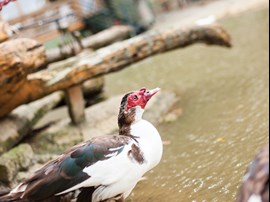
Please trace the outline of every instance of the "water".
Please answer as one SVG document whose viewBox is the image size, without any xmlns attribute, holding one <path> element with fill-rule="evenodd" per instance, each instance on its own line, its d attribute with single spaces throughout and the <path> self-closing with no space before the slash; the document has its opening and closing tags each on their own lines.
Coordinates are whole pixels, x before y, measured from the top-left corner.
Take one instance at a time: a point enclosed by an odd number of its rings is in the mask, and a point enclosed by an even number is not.
<svg viewBox="0 0 270 202">
<path fill-rule="evenodd" d="M 190 202 L 217 201 L 226 202 L 235 200 L 238 187 L 247 166 L 255 154 L 256 150 L 269 141 L 268 133 L 269 129 L 269 95 L 268 91 L 269 81 L 268 38 L 269 10 L 261 10 L 246 13 L 234 18 L 228 18 L 220 22 L 232 35 L 234 47 L 230 50 L 218 47 L 208 47 L 204 45 L 196 45 L 183 49 L 174 51 L 153 57 L 124 70 L 106 77 L 106 92 L 110 95 L 118 94 L 145 86 L 151 88 L 159 86 L 164 90 L 173 91 L 177 93 L 181 99 L 174 107 L 183 109 L 183 114 L 176 121 L 169 123 L 164 123 L 158 126 L 163 140 L 172 142 L 164 147 L 164 153 L 161 164 L 145 176 L 147 179 L 139 183 L 129 198 L 129 201 L 142 202 L 154 201 L 161 202 Z"/>
</svg>

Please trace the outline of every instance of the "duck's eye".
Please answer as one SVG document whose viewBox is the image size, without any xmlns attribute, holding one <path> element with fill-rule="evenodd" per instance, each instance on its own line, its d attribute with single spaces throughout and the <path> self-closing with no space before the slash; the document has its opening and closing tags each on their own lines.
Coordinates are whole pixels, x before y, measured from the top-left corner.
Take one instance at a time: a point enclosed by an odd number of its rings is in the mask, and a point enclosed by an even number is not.
<svg viewBox="0 0 270 202">
<path fill-rule="evenodd" d="M 138 100 L 138 96 L 136 95 L 134 95 L 133 98 L 134 101 Z"/>
</svg>

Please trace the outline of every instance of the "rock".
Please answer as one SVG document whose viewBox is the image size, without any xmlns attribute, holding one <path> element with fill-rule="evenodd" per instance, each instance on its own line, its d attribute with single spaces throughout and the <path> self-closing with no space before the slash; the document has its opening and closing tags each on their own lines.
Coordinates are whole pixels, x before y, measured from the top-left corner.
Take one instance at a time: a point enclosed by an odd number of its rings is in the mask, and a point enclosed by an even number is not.
<svg viewBox="0 0 270 202">
<path fill-rule="evenodd" d="M 182 109 L 180 108 L 176 109 L 173 110 L 164 117 L 164 122 L 174 122 L 179 117 L 182 115 Z"/>
<path fill-rule="evenodd" d="M 7 193 L 12 189 L 9 188 L 5 185 L 0 182 L 0 196 L 5 194 Z"/>
<path fill-rule="evenodd" d="M 28 144 L 20 144 L 20 145 L 12 149 L 8 152 L 4 154 L 0 157 L 0 181 L 8 183 L 12 181 L 19 171 L 23 170 L 27 170 L 28 168 L 32 163 L 33 156 L 34 154 L 32 149 L 30 145 Z"/>
<path fill-rule="evenodd" d="M 71 124 L 70 120 L 71 119 L 67 118 L 63 120 L 54 124 L 48 128 L 26 141 L 32 146 L 32 147 L 35 153 L 38 154 L 55 154 L 60 153 L 83 140 L 81 132 L 79 126 Z"/>
</svg>

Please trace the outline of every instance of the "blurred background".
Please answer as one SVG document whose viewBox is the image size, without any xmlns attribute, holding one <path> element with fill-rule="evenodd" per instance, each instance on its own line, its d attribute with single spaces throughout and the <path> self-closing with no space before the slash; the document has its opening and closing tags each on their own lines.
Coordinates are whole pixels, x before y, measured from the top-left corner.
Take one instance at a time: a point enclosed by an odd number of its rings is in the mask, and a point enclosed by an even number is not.
<svg viewBox="0 0 270 202">
<path fill-rule="evenodd" d="M 72 0 L 18 0 L 5 6 L 0 13 L 0 20 L 7 21 L 15 32 L 19 32 L 19 36 L 31 38 L 43 43 L 47 50 L 57 47 L 64 33 L 74 32 L 79 38 L 87 37 L 113 26 L 122 24 L 132 26 L 134 30 L 132 36 L 151 30 L 156 29 L 164 31 L 174 26 L 183 26 L 194 23 L 201 18 L 216 21 L 224 27 L 231 35 L 233 47 L 229 49 L 198 44 L 182 49 L 178 49 L 148 58 L 114 74 L 109 74 L 104 77 L 105 81 L 103 92 L 108 98 L 117 95 L 145 86 L 150 88 L 161 87 L 162 91 L 174 92 L 179 99 L 157 126 L 164 142 L 164 153 L 161 164 L 146 175 L 146 179 L 140 182 L 127 201 L 142 202 L 158 201 L 185 202 L 216 202 L 235 201 L 240 184 L 247 167 L 255 155 L 257 150 L 269 142 L 269 2 L 264 0 L 133 0 Z M 67 112 L 61 112 L 61 117 L 67 116 Z"/>
<path fill-rule="evenodd" d="M 85 36 L 95 33 L 118 24 L 127 24 L 133 26 L 135 29 L 135 33 L 141 33 L 150 27 L 155 21 L 155 16 L 164 13 L 186 7 L 188 4 L 192 4 L 196 2 L 208 2 L 205 0 L 132 0 L 127 1 L 123 0 L 29 0 L 18 0 L 5 6 L 5 8 L 0 14 L 0 19 L 8 22 L 15 29 L 20 30 L 20 35 L 32 38 L 44 43 L 50 48 L 58 40 L 61 33 L 60 29 L 67 29 L 72 32 L 79 31 Z M 52 43 L 46 43 L 50 41 Z"/>
</svg>

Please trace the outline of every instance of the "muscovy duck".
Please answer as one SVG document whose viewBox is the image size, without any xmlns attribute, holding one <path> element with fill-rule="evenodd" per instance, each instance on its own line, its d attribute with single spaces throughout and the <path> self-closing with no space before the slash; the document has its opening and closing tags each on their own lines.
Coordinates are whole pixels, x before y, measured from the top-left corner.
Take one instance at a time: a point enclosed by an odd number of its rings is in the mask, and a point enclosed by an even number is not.
<svg viewBox="0 0 270 202">
<path fill-rule="evenodd" d="M 95 137 L 68 150 L 57 158 L 49 162 L 28 178 L 23 180 L 20 184 L 9 193 L 0 197 L 0 201 L 40 201 L 45 200 L 51 197 L 60 195 L 80 189 L 88 190 L 88 199 L 84 201 L 98 202 L 110 200 L 120 201 L 124 201 L 128 196 L 141 178 L 146 172 L 153 168 L 160 162 L 163 149 L 161 138 L 156 128 L 149 122 L 143 119 L 142 116 L 147 103 L 159 90 L 159 88 L 148 90 L 144 88 L 134 92 L 127 93 L 122 99 L 118 117 L 119 135 L 111 135 Z"/>
</svg>

